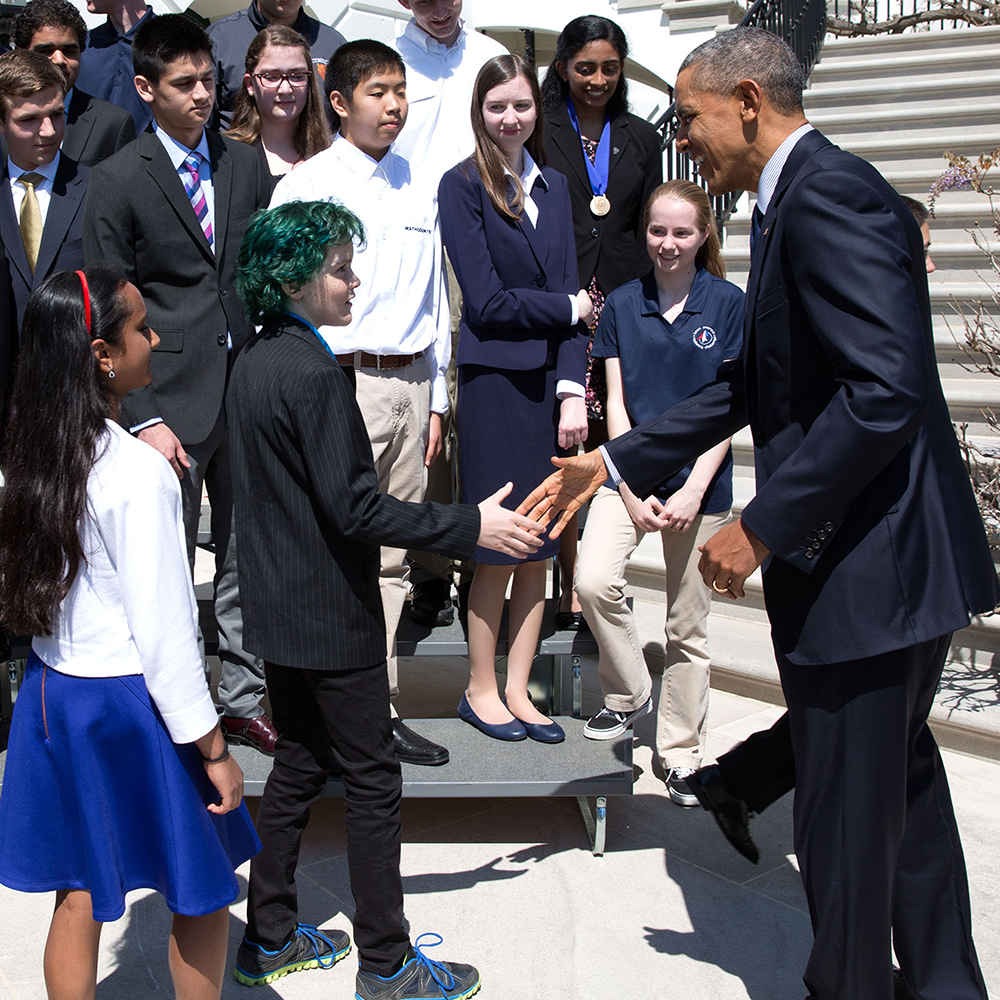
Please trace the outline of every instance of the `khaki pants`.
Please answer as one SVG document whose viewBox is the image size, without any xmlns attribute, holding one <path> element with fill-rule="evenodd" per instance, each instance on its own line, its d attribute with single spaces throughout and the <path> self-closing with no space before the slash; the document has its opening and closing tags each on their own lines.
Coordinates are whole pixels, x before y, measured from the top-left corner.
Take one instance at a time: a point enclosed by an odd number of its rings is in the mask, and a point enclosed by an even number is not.
<svg viewBox="0 0 1000 1000">
<path fill-rule="evenodd" d="M 430 407 L 430 377 L 427 357 L 423 356 L 407 367 L 383 371 L 368 367 L 356 369 L 356 397 L 367 427 L 378 478 L 378 490 L 404 501 L 422 502 L 427 473 L 423 464 L 427 441 Z M 382 547 L 381 552 L 380 587 L 386 624 L 387 666 L 391 698 L 398 694 L 397 662 L 395 652 L 395 635 L 408 590 L 408 574 L 405 549 Z"/>
<path fill-rule="evenodd" d="M 656 728 L 656 750 L 664 769 L 702 766 L 709 690 L 710 657 L 708 653 L 706 621 L 711 605 L 711 592 L 698 574 L 699 547 L 729 521 L 730 513 L 699 515 L 687 532 L 661 531 L 666 577 L 666 655 Z M 605 704 L 611 710 L 628 713 L 642 705 L 651 694 L 651 682 L 633 615 L 625 600 L 625 570 L 630 556 L 646 533 L 634 525 L 617 491 L 602 487 L 591 502 L 578 559 L 575 589 L 599 648 L 599 673 Z"/>
</svg>

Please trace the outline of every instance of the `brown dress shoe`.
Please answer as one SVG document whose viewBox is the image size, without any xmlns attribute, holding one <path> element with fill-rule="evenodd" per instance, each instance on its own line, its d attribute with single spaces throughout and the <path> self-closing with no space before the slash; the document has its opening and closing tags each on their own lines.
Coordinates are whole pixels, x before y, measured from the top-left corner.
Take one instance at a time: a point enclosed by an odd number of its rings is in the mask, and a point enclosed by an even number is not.
<svg viewBox="0 0 1000 1000">
<path fill-rule="evenodd" d="M 221 722 L 226 740 L 231 743 L 251 746 L 267 756 L 273 756 L 277 737 L 277 733 L 270 719 L 265 714 L 249 719 L 242 719 L 222 716 Z"/>
</svg>

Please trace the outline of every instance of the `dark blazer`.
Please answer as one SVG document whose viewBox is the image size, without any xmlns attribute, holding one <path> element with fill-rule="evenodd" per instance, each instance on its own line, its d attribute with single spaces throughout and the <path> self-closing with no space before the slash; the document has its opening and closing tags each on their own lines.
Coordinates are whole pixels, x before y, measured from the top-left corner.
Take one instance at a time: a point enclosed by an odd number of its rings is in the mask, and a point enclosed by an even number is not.
<svg viewBox="0 0 1000 1000">
<path fill-rule="evenodd" d="M 922 240 L 912 214 L 872 165 L 839 149 L 817 132 L 809 132 L 792 150 L 764 220 L 747 288 L 744 349 L 739 360 L 721 369 L 719 380 L 651 422 L 608 444 L 609 455 L 631 488 L 643 497 L 666 475 L 749 421 L 754 437 L 757 493 L 742 515 L 745 523 L 774 554 L 764 568 L 765 597 L 776 647 L 795 664 L 830 663 L 863 658 L 940 637 L 969 623 L 970 614 L 991 610 L 998 599 L 997 579 L 982 523 L 951 425 L 936 366 Z"/>
<path fill-rule="evenodd" d="M 386 659 L 385 623 L 378 583 L 380 545 L 427 550 L 464 558 L 472 555 L 480 525 L 479 511 L 473 506 L 405 503 L 379 491 L 368 434 L 354 395 L 354 370 L 341 368 L 310 328 L 288 315 L 267 323 L 244 350 L 233 368 L 228 397 L 235 500 L 235 522 L 240 553 L 239 578 L 246 649 L 269 661 L 305 669 L 344 670 L 376 665 Z"/>
<path fill-rule="evenodd" d="M 214 255 L 192 208 L 182 182 L 159 138 L 150 130 L 93 170 L 93 193 L 86 211 L 85 249 L 88 265 L 103 264 L 123 273 L 144 295 L 150 325 L 161 339 L 152 357 L 153 385 L 131 392 L 122 405 L 122 420 L 129 427 L 160 416 L 184 444 L 199 444 L 212 431 L 223 402 L 228 369 L 227 330 L 231 333 L 234 355 L 248 342 L 252 329 L 234 287 L 239 245 L 251 214 L 268 204 L 270 185 L 255 149 L 207 130 L 215 202 Z"/>
<path fill-rule="evenodd" d="M 0 444 L 2 444 L 2 432 L 5 427 L 9 406 L 19 334 L 17 325 L 13 289 L 6 255 L 0 254 Z"/>
<path fill-rule="evenodd" d="M 48 276 L 58 271 L 81 269 L 84 265 L 84 225 L 89 169 L 64 154 L 60 154 L 34 274 L 29 267 L 10 191 L 8 161 L 4 159 L 0 185 L 0 238 L 10 269 L 16 308 L 16 323 L 19 330 L 26 303 L 32 291 Z"/>
<path fill-rule="evenodd" d="M 61 148 L 63 153 L 88 166 L 93 166 L 110 156 L 136 138 L 134 121 L 128 112 L 108 102 L 96 98 L 74 87 L 72 98 L 67 108 L 65 136 Z"/>
<path fill-rule="evenodd" d="M 599 286 L 606 294 L 623 284 L 649 272 L 652 265 L 646 250 L 643 220 L 644 208 L 650 194 L 662 181 L 662 158 L 659 136 L 651 124 L 632 114 L 624 113 L 612 120 L 610 131 L 611 147 L 607 195 L 611 203 L 611 211 L 602 218 L 595 217 L 588 208 L 593 195 L 580 139 L 571 122 L 564 103 L 560 102 L 545 118 L 546 149 L 549 165 L 567 177 L 572 206 L 579 275 L 584 283 L 596 274 Z"/>
<path fill-rule="evenodd" d="M 438 190 L 442 235 L 464 297 L 456 364 L 477 364 L 496 369 L 525 371 L 545 368 L 550 352 L 555 354 L 556 378 L 584 382 L 588 333 L 583 324 L 571 326 L 572 306 L 567 295 L 578 293 L 580 286 L 572 238 L 570 201 L 565 177 L 548 167 L 542 171 L 549 188 L 536 181 L 531 197 L 539 209 L 537 229 L 525 216 L 518 223 L 499 215 L 490 201 L 474 164 L 468 160 L 445 173 Z"/>
</svg>

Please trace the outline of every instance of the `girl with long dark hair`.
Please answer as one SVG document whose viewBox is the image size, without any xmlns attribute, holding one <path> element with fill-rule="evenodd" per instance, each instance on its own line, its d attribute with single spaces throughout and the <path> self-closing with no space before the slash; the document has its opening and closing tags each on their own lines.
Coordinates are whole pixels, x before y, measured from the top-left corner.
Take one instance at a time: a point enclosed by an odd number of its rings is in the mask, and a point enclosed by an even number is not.
<svg viewBox="0 0 1000 1000">
<path fill-rule="evenodd" d="M 464 299 L 457 355 L 459 464 L 463 502 L 478 502 L 513 480 L 512 507 L 550 471 L 549 457 L 577 447 L 587 434 L 583 381 L 591 300 L 578 278 L 566 179 L 545 164 L 541 100 L 534 71 L 520 57 L 505 55 L 486 62 L 476 81 L 471 109 L 476 153 L 444 175 L 439 193 L 442 232 Z M 531 704 L 526 688 L 543 615 L 546 560 L 558 552 L 559 540 L 551 540 L 524 561 L 478 548 L 468 614 L 470 682 L 458 708 L 461 716 L 494 738 L 560 741 L 565 734 Z M 495 677 L 496 642 L 507 586 L 512 574 L 506 702 L 498 696 Z"/>
<path fill-rule="evenodd" d="M 101 923 L 122 917 L 127 891 L 145 887 L 161 891 L 174 915 L 170 939 L 170 966 L 177 996 L 189 1000 L 217 1000 L 225 973 L 229 905 L 239 895 L 234 869 L 260 848 L 242 799 L 243 775 L 227 750 L 205 678 L 196 638 L 197 610 L 186 556 L 178 480 L 162 455 L 134 438 L 114 422 L 122 396 L 151 382 L 150 353 L 159 340 L 147 325 L 143 299 L 135 287 L 104 269 L 56 273 L 39 286 L 27 303 L 3 461 L 5 482 L 0 499 L 0 617 L 14 632 L 32 634 L 32 648 L 12 720 L 0 807 L 0 883 L 26 892 L 56 891 L 56 902 L 45 951 L 44 970 L 49 1000 L 94 997 Z"/>
<path fill-rule="evenodd" d="M 662 161 L 658 134 L 648 122 L 630 113 L 625 68 L 629 48 L 623 31 L 614 21 L 594 14 L 570 20 L 560 35 L 542 87 L 546 119 L 545 131 L 550 164 L 567 177 L 573 209 L 574 231 L 580 278 L 596 305 L 591 326 L 591 345 L 606 295 L 619 286 L 650 271 L 643 230 L 643 210 L 653 189 L 662 182 Z M 557 624 L 561 628 L 580 628 L 583 623 L 572 586 L 575 566 L 577 528 L 575 518 L 563 533 L 559 561 L 563 586 Z M 589 429 L 586 447 L 588 451 L 608 440 L 605 419 L 606 392 L 603 359 L 593 358 L 589 350 L 586 389 Z"/>
<path fill-rule="evenodd" d="M 244 80 L 235 102 L 231 123 L 226 133 L 228 137 L 257 147 L 264 157 L 274 183 L 302 162 L 330 145 L 331 137 L 320 88 L 313 65 L 308 41 L 295 31 L 283 25 L 269 25 L 258 33 L 247 50 Z"/>
</svg>

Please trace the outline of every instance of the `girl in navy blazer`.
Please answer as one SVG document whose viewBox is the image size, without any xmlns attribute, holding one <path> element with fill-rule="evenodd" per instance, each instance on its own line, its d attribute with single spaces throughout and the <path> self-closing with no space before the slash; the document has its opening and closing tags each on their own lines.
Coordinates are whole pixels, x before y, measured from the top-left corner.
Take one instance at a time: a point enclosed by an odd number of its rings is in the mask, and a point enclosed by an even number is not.
<svg viewBox="0 0 1000 1000">
<path fill-rule="evenodd" d="M 521 57 L 505 55 L 490 60 L 478 74 L 471 108 L 477 152 L 442 177 L 439 195 L 442 232 L 464 299 L 457 358 L 459 467 L 463 502 L 477 502 L 512 480 L 512 506 L 549 472 L 549 457 L 580 445 L 588 433 L 584 397 L 587 327 L 593 312 L 592 300 L 579 284 L 568 187 L 564 176 L 545 166 L 541 97 L 534 72 Z M 549 541 L 525 562 L 476 548 L 477 567 L 469 598 L 470 682 L 458 708 L 460 716 L 496 739 L 563 740 L 563 730 L 532 707 L 526 689 L 544 610 L 545 561 L 558 551 L 558 541 Z M 496 643 L 507 586 L 512 574 L 506 700 L 499 698 L 495 678 Z"/>
<path fill-rule="evenodd" d="M 659 135 L 650 123 L 630 113 L 624 69 L 629 47 L 622 29 L 612 20 L 595 14 L 572 19 L 559 35 L 553 60 L 542 85 L 546 140 L 550 164 L 567 177 L 572 205 L 579 276 L 594 301 L 595 313 L 591 326 L 591 345 L 606 295 L 626 283 L 650 272 L 650 264 L 645 245 L 643 210 L 652 192 L 662 182 L 662 158 Z M 605 420 L 606 390 L 604 359 L 588 357 L 586 392 L 589 427 L 587 451 L 608 440 Z M 570 584 L 574 578 L 577 533 L 575 522 L 565 530 L 559 557 L 561 577 L 565 584 L 556 621 L 559 628 L 578 628 L 583 624 L 579 606 Z"/>
</svg>

